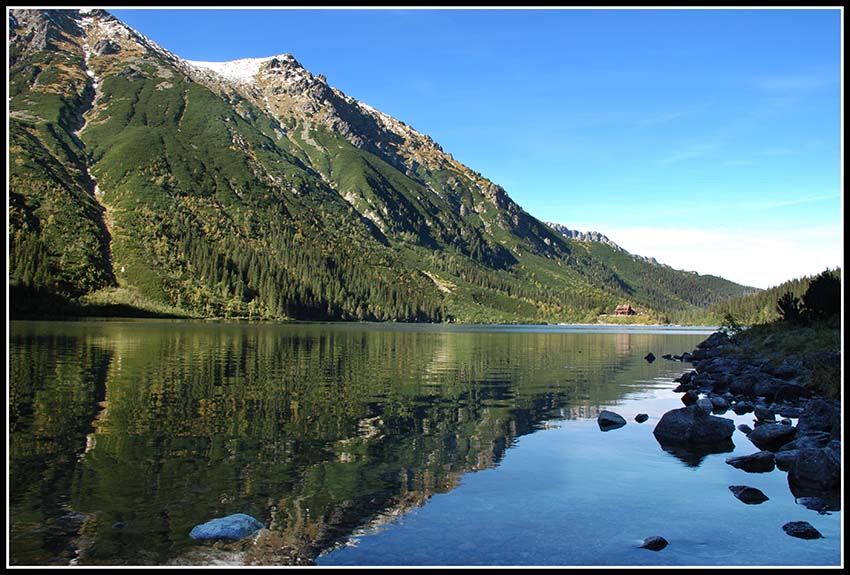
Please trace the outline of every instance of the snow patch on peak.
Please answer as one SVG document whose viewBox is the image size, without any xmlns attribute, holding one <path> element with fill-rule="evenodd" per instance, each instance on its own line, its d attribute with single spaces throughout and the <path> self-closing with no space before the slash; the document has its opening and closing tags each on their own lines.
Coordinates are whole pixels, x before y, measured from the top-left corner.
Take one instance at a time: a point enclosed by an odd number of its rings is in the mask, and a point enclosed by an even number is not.
<svg viewBox="0 0 850 575">
<path fill-rule="evenodd" d="M 187 60 L 186 62 L 193 66 L 210 70 L 228 79 L 241 83 L 252 83 L 254 77 L 259 71 L 262 64 L 275 58 L 275 56 L 260 58 L 247 58 L 224 62 L 195 61 Z"/>
</svg>

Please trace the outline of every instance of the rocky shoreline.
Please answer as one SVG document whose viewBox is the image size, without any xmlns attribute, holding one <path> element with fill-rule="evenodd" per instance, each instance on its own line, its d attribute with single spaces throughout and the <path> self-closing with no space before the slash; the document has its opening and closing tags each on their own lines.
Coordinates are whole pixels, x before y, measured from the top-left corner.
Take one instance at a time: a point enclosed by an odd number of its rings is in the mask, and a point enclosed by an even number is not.
<svg viewBox="0 0 850 575">
<path fill-rule="evenodd" d="M 787 473 L 789 489 L 799 504 L 822 513 L 841 510 L 841 402 L 816 396 L 804 385 L 806 365 L 784 362 L 776 368 L 764 357 L 741 359 L 735 348 L 738 344 L 724 332 L 716 332 L 699 344 L 693 352 L 676 358 L 692 364 L 693 368 L 676 379 L 678 385 L 673 391 L 681 394 L 684 407 L 666 412 L 653 432 L 663 448 L 727 452 L 735 422 L 721 415 L 729 410 L 739 415 L 753 413 L 753 427 L 744 424 L 737 426 L 760 451 L 749 455 L 726 459 L 727 464 L 751 473 L 771 472 L 776 468 Z M 789 535 L 812 538 L 810 530 L 798 535 L 799 529 L 788 528 Z M 739 486 L 729 486 L 733 491 L 748 492 Z"/>
</svg>

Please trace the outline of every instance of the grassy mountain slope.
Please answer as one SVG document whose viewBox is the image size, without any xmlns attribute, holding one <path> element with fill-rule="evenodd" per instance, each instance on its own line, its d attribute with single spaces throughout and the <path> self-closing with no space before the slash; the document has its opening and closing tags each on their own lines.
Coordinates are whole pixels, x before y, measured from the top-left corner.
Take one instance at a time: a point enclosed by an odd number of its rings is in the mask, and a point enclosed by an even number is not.
<svg viewBox="0 0 850 575">
<path fill-rule="evenodd" d="M 255 62 L 251 82 L 236 82 L 175 57 L 103 12 L 12 10 L 10 21 L 10 282 L 22 299 L 43 291 L 90 303 L 123 303 L 190 316 L 367 320 L 519 322 L 590 321 L 626 300 L 646 310 L 654 320 L 679 311 L 699 312 L 700 307 L 743 292 L 744 288 L 717 278 L 683 276 L 563 237 L 522 210 L 502 188 L 454 160 L 432 140 L 400 122 L 345 96 L 286 55 Z"/>
</svg>

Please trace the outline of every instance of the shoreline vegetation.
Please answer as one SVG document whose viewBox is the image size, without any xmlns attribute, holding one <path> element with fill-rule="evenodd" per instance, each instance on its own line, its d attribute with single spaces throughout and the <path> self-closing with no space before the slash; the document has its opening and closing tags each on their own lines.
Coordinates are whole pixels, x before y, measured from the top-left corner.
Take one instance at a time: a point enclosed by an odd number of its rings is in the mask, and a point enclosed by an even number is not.
<svg viewBox="0 0 850 575">
<path fill-rule="evenodd" d="M 497 314 L 492 315 L 484 311 L 459 316 L 447 315 L 440 321 L 395 319 L 381 320 L 323 317 L 274 317 L 260 314 L 224 313 L 200 314 L 187 309 L 150 299 L 132 286 L 115 287 L 75 296 L 53 290 L 9 282 L 8 318 L 15 320 L 70 319 L 79 318 L 122 318 L 184 319 L 218 321 L 329 322 L 356 323 L 365 321 L 383 323 L 421 323 L 519 325 L 698 326 L 702 327 L 727 326 L 732 329 L 772 323 L 783 318 L 785 313 L 783 306 L 791 306 L 789 320 L 797 319 L 802 300 L 811 282 L 824 277 L 832 278 L 839 291 L 835 294 L 835 309 L 840 309 L 840 268 L 833 270 L 826 270 L 817 276 L 798 278 L 760 292 L 726 300 L 703 309 L 700 313 L 688 312 L 672 314 L 636 308 L 635 312 L 625 315 L 607 312 L 614 310 L 590 311 L 575 317 L 559 318 L 544 315 L 523 317 Z"/>
<path fill-rule="evenodd" d="M 651 323 L 651 316 L 640 314 L 621 316 L 600 314 L 595 322 L 487 322 L 445 321 L 446 325 L 472 324 L 487 325 L 565 325 L 655 327 L 691 326 L 696 327 L 715 327 L 738 344 L 727 348 L 724 354 L 733 354 L 736 360 L 777 368 L 782 365 L 792 365 L 800 373 L 807 390 L 828 399 L 840 399 L 842 395 L 841 362 L 841 287 L 840 270 L 827 270 L 803 283 L 796 279 L 771 290 L 769 299 L 759 293 L 758 308 L 771 307 L 771 320 L 753 322 L 752 315 L 740 314 L 741 321 L 730 310 L 747 310 L 746 300 L 748 296 L 737 301 L 725 304 L 725 316 L 722 322 L 712 321 L 684 323 L 663 322 Z M 241 317 L 201 317 L 173 307 L 151 303 L 131 289 L 124 288 L 96 294 L 74 300 L 54 293 L 25 289 L 9 284 L 10 307 L 8 316 L 10 320 L 42 320 L 116 318 L 172 319 L 218 321 L 268 321 L 302 323 L 302 320 Z M 430 322 L 379 322 L 384 323 L 434 323 Z M 764 308 L 757 315 L 768 315 Z M 340 323 L 356 323 L 340 319 Z"/>
</svg>

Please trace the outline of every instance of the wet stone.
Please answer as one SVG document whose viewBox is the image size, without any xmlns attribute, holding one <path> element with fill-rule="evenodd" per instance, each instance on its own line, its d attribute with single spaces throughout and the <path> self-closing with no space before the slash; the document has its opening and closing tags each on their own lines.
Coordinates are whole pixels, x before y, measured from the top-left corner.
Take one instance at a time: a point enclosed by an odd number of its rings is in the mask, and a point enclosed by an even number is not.
<svg viewBox="0 0 850 575">
<path fill-rule="evenodd" d="M 665 548 L 669 544 L 663 537 L 657 536 L 646 537 L 642 543 L 641 548 L 649 549 L 655 551 L 659 551 Z"/>
</svg>

